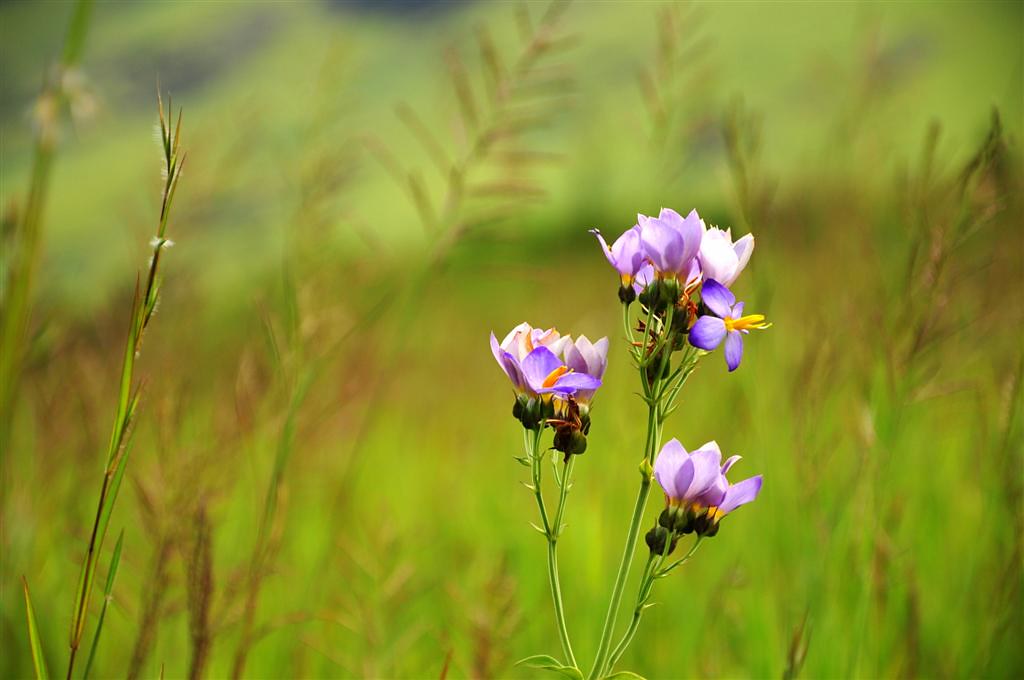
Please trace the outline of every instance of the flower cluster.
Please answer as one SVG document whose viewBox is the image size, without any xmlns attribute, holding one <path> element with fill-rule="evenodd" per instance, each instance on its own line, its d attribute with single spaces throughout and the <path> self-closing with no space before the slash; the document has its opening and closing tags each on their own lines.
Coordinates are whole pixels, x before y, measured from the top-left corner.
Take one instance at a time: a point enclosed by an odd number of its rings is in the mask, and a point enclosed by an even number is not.
<svg viewBox="0 0 1024 680">
<path fill-rule="evenodd" d="M 731 372 L 739 366 L 743 348 L 742 335 L 768 326 L 763 315 L 742 316 L 743 303 L 738 303 L 729 289 L 749 262 L 754 248 L 754 236 L 749 234 L 733 242 L 731 231 L 707 226 L 694 209 L 684 218 L 674 210 L 663 208 L 657 217 L 638 215 L 637 223 L 609 246 L 599 230 L 592 230 L 601 244 L 606 257 L 620 275 L 619 298 L 627 305 L 639 297 L 641 304 L 659 315 L 673 306 L 673 329 L 681 334 L 688 334 L 690 345 L 711 352 L 725 339 L 725 355 L 728 368 Z M 671 349 L 680 349 L 680 342 Z M 700 311 L 711 312 L 700 316 Z"/>
<path fill-rule="evenodd" d="M 528 429 L 536 429 L 546 422 L 556 430 L 554 447 L 568 455 L 584 453 L 590 425 L 589 415 L 590 403 L 599 387 L 607 365 L 608 339 L 602 338 L 593 344 L 585 335 L 577 338 L 562 335 L 553 328 L 545 330 L 534 328 L 525 322 L 515 327 L 500 344 L 493 332 L 490 337 L 491 350 L 496 360 L 511 381 L 516 395 L 512 414 Z"/>
<path fill-rule="evenodd" d="M 755 245 L 751 234 L 733 241 L 731 231 L 707 226 L 695 210 L 684 216 L 664 208 L 656 217 L 638 215 L 637 222 L 610 245 L 598 230 L 592 230 L 618 276 L 625 335 L 640 378 L 641 396 L 648 408 L 647 429 L 640 467 L 641 485 L 589 678 L 618 677 L 613 668 L 633 639 L 655 583 L 686 562 L 704 539 L 717 535 L 723 517 L 756 499 L 762 487 L 761 474 L 733 484 L 727 476 L 740 457 L 725 458 L 714 440 L 689 453 L 675 438 L 660 448 L 662 427 L 675 408 L 678 395 L 702 358 L 722 345 L 729 372 L 736 370 L 742 360 L 744 335 L 770 327 L 762 314 L 746 314 L 730 288 L 748 265 Z M 608 339 L 592 343 L 584 336 L 575 339 L 522 323 L 499 343 L 493 332 L 489 338 L 493 356 L 511 382 L 515 395 L 513 414 L 525 428 L 525 456 L 517 459 L 532 471 L 528 487 L 534 494 L 541 523 L 534 527 L 547 538 L 549 582 L 564 662 L 543 654 L 519 662 L 572 677 L 584 677 L 573 652 L 559 582 L 556 552 L 564 526 L 563 517 L 575 456 L 585 451 L 591 423 L 590 406 L 607 367 Z M 650 553 L 640 582 L 630 624 L 618 644 L 613 643 L 618 613 L 650 493 L 655 481 L 665 493 L 665 506 L 645 538 Z M 552 472 L 559 496 L 555 512 L 548 512 L 543 490 L 544 460 L 542 441 L 546 426 L 554 431 L 551 449 L 565 453 L 561 466 L 552 459 Z M 664 562 L 682 536 L 695 535 L 687 554 L 668 565 Z"/>
<path fill-rule="evenodd" d="M 727 473 L 741 457 L 735 454 L 722 463 L 722 453 L 715 440 L 707 443 L 689 454 L 677 439 L 671 439 L 660 451 L 654 465 L 654 477 L 665 493 L 666 507 L 661 514 L 657 525 L 645 536 L 648 544 L 654 554 L 667 554 L 672 552 L 679 537 L 693 532 L 702 537 L 710 537 L 717 534 L 720 520 L 732 511 L 756 498 L 762 485 L 762 476 L 758 475 L 734 484 L 728 482 Z"/>
</svg>

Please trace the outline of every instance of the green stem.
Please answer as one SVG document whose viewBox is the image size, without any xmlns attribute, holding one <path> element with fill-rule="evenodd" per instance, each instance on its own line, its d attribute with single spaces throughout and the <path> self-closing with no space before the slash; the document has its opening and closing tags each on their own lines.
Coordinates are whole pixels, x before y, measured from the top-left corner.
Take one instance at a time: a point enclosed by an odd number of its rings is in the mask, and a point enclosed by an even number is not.
<svg viewBox="0 0 1024 680">
<path fill-rule="evenodd" d="M 533 433 L 533 438 L 527 438 L 527 454 L 531 462 L 532 474 L 532 485 L 541 520 L 543 532 L 547 541 L 548 578 L 554 607 L 559 637 L 563 653 L 569 665 L 576 667 L 577 663 L 572 649 L 567 627 L 562 599 L 556 552 L 572 466 L 572 456 L 566 463 L 561 481 L 559 501 L 553 526 L 549 519 L 541 488 L 541 477 L 542 455 L 540 451 L 540 443 L 543 429 L 539 426 Z"/>
<path fill-rule="evenodd" d="M 675 334 L 671 332 L 674 308 L 669 306 L 662 328 L 663 334 L 650 354 L 638 362 L 641 381 L 648 406 L 648 421 L 643 461 L 641 465 L 641 482 L 621 559 L 604 623 L 595 662 L 589 676 L 590 680 L 600 677 L 607 662 L 618 612 L 639 534 L 640 528 L 650 491 L 654 458 L 660 442 L 660 430 L 663 417 L 661 398 L 665 395 L 659 389 L 662 377 L 667 372 L 672 346 L 675 341 Z M 659 360 L 658 354 L 661 349 L 667 350 L 660 357 L 661 364 L 655 379 L 648 381 L 646 365 L 652 360 Z M 645 331 L 645 341 L 653 332 L 652 324 L 654 320 L 653 310 L 648 310 L 648 321 Z"/>
<path fill-rule="evenodd" d="M 650 464 L 652 453 L 657 447 L 658 431 L 657 413 L 658 409 L 658 402 L 650 402 L 649 407 L 647 433 L 644 458 L 641 468 L 641 483 L 627 535 L 626 542 L 621 558 L 602 632 L 598 650 L 593 669 L 588 677 L 592 680 L 599 677 L 605 665 L 623 592 L 628 575 L 651 485 L 652 471 Z"/>
<path fill-rule="evenodd" d="M 668 555 L 653 555 L 649 558 L 639 590 L 630 625 L 622 638 L 611 654 L 603 673 L 609 674 L 631 643 L 638 629 L 641 618 L 651 594 L 655 580 L 666 575 L 672 570 L 688 561 L 696 551 L 701 542 L 701 538 L 699 536 L 685 556 L 681 558 L 663 570 L 661 566 Z M 666 547 L 670 544 L 666 542 Z"/>
<path fill-rule="evenodd" d="M 662 558 L 652 553 L 648 559 L 638 592 L 637 601 L 630 624 L 623 637 L 612 652 L 601 674 L 606 674 L 612 669 L 633 639 L 638 628 L 642 612 L 653 583 L 654 578 L 653 574 L 657 572 L 656 561 L 659 567 Z"/>
</svg>

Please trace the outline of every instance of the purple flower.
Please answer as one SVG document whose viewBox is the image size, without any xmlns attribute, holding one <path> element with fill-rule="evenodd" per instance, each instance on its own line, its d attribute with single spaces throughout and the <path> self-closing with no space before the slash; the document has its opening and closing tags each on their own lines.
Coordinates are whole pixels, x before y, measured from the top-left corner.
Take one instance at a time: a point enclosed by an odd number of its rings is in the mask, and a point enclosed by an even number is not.
<svg viewBox="0 0 1024 680">
<path fill-rule="evenodd" d="M 706 228 L 701 241 L 698 259 L 704 280 L 713 279 L 727 288 L 736 280 L 747 264 L 754 249 L 754 238 L 752 234 L 748 234 L 736 241 L 732 241 L 731 230 L 722 230 L 715 227 Z"/>
<path fill-rule="evenodd" d="M 703 222 L 695 210 L 691 211 L 687 217 L 683 218 L 674 210 L 663 208 L 657 218 L 640 216 L 639 223 L 642 246 L 646 255 L 657 274 L 663 278 L 677 278 L 684 285 L 698 274 L 696 258 L 700 248 L 704 230 Z"/>
<path fill-rule="evenodd" d="M 726 478 L 726 474 L 734 464 L 740 460 L 742 456 L 734 455 L 725 461 L 717 478 L 710 488 L 698 499 L 698 505 L 708 508 L 707 518 L 713 526 L 723 517 L 739 507 L 755 500 L 759 493 L 763 482 L 763 475 L 758 475 L 732 485 Z"/>
<path fill-rule="evenodd" d="M 673 439 L 662 448 L 654 464 L 654 476 L 664 491 L 670 508 L 675 507 L 685 511 L 697 525 L 689 524 L 691 529 L 675 529 L 685 534 L 694 528 L 702 535 L 714 535 L 718 521 L 723 517 L 739 507 L 753 501 L 758 496 L 764 477 L 758 475 L 735 484 L 730 484 L 726 476 L 732 466 L 742 458 L 736 454 L 721 464 L 721 449 L 715 441 L 707 442 L 689 455 L 679 442 Z"/>
<path fill-rule="evenodd" d="M 551 350 L 542 346 L 535 349 L 526 356 L 520 365 L 527 386 L 533 394 L 555 394 L 561 396 L 572 396 L 579 390 L 588 390 L 590 395 L 602 384 L 600 379 L 585 373 L 576 373 L 562 362 Z"/>
<path fill-rule="evenodd" d="M 654 463 L 654 477 L 665 493 L 670 506 L 689 506 L 695 503 L 714 486 L 720 474 L 721 452 L 715 442 L 709 442 L 690 455 L 677 439 L 672 439 L 663 446 Z"/>
<path fill-rule="evenodd" d="M 596 229 L 591 230 L 601 244 L 603 252 L 610 263 L 619 273 L 621 282 L 624 287 L 633 284 L 634 278 L 646 263 L 646 257 L 641 242 L 639 224 L 623 233 L 611 246 L 608 245 L 600 231 Z"/>
<path fill-rule="evenodd" d="M 557 356 L 573 343 L 571 336 L 561 336 L 556 329 L 540 330 L 524 322 L 512 330 L 500 344 L 492 332 L 490 338 L 491 349 L 496 361 L 509 378 L 518 394 L 525 394 L 530 397 L 545 394 L 572 395 L 583 389 L 588 399 L 601 384 L 600 376 L 594 377 L 586 372 L 576 373 Z M 588 354 L 594 359 L 593 346 L 587 341 Z M 606 354 L 608 341 L 604 341 Z"/>
<path fill-rule="evenodd" d="M 598 380 L 602 380 L 607 364 L 607 355 L 609 347 L 609 340 L 605 337 L 593 343 L 585 336 L 579 336 L 574 343 L 565 345 L 564 354 L 565 364 L 573 371 L 578 374 L 586 374 Z M 575 394 L 577 402 L 588 403 L 596 390 L 579 388 Z"/>
<path fill-rule="evenodd" d="M 743 351 L 742 335 L 753 329 L 764 329 L 771 325 L 765 321 L 765 316 L 759 314 L 743 316 L 743 302 L 737 303 L 734 294 L 714 279 L 704 281 L 701 290 L 701 297 L 704 304 L 713 314 L 701 316 L 689 331 L 689 343 L 695 347 L 708 351 L 714 350 L 725 339 L 725 358 L 730 373 L 739 366 Z"/>
</svg>

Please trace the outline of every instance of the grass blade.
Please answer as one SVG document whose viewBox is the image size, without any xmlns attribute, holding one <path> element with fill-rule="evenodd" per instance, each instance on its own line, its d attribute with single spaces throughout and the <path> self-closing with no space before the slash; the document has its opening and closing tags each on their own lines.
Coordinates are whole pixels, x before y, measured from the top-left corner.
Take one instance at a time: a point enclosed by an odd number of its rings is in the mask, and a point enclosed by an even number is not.
<svg viewBox="0 0 1024 680">
<path fill-rule="evenodd" d="M 32 604 L 27 581 L 23 575 L 22 580 L 26 605 L 26 611 L 33 662 L 37 679 L 47 679 L 49 676 L 42 648 L 35 616 L 34 609 Z"/>
<path fill-rule="evenodd" d="M 104 591 L 104 598 L 96 629 L 84 670 L 83 679 L 88 678 L 90 670 L 92 666 L 103 626 L 108 606 L 111 600 L 112 591 L 120 559 L 124 535 L 123 528 L 120 533 L 112 556 Z"/>
</svg>

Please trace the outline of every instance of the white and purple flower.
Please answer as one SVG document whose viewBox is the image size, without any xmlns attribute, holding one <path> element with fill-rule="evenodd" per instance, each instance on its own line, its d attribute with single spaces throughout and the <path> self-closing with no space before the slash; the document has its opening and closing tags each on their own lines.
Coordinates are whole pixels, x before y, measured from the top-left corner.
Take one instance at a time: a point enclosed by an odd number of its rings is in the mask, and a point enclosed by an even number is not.
<svg viewBox="0 0 1024 680">
<path fill-rule="evenodd" d="M 725 340 L 725 358 L 730 373 L 739 366 L 743 352 L 743 336 L 752 330 L 769 328 L 770 324 L 765 321 L 765 317 L 759 314 L 743 316 L 743 302 L 737 303 L 735 297 L 731 291 L 714 279 L 704 280 L 701 290 L 701 298 L 704 304 L 712 314 L 701 316 L 689 331 L 689 343 L 695 347 L 711 352 Z"/>
<path fill-rule="evenodd" d="M 492 332 L 490 339 L 491 349 L 495 359 L 511 381 L 517 393 L 532 396 L 551 394 L 565 396 L 574 395 L 580 389 L 588 400 L 601 384 L 607 352 L 607 340 L 603 339 L 593 346 L 585 337 L 573 344 L 571 336 L 562 336 L 554 329 L 540 330 L 524 322 L 512 330 L 500 344 Z M 578 371 L 558 357 L 571 346 L 574 364 L 587 364 L 588 371 Z M 596 376 L 589 371 L 591 361 L 600 374 Z"/>
<path fill-rule="evenodd" d="M 716 227 L 705 227 L 698 256 L 698 260 L 704 280 L 712 279 L 727 287 L 733 284 L 748 263 L 755 245 L 753 234 L 748 234 L 733 242 L 730 229 L 722 230 Z"/>
<path fill-rule="evenodd" d="M 574 342 L 565 345 L 564 354 L 565 364 L 575 373 L 588 375 L 599 380 L 603 378 L 607 365 L 607 357 L 609 346 L 608 338 L 604 337 L 593 343 L 585 336 L 579 336 Z M 596 389 L 578 388 L 574 396 L 578 403 L 588 403 L 593 396 Z"/>
</svg>

